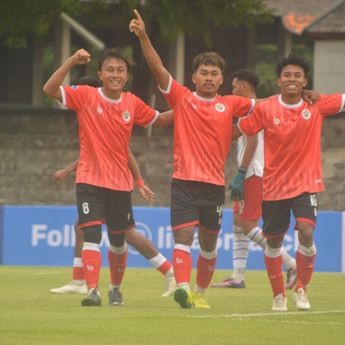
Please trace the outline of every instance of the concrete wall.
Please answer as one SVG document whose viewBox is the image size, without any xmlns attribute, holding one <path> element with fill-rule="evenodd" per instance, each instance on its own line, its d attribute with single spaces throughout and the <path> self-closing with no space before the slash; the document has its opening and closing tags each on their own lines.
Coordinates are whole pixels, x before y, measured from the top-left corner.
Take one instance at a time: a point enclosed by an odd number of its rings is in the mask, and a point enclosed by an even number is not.
<svg viewBox="0 0 345 345">
<path fill-rule="evenodd" d="M 314 48 L 314 89 L 324 93 L 345 92 L 345 41 L 316 41 Z"/>
<path fill-rule="evenodd" d="M 50 178 L 54 171 L 63 167 L 78 158 L 79 150 L 77 135 L 77 122 L 74 114 L 68 111 L 40 109 L 0 109 L 0 203 L 14 205 L 71 205 L 75 203 L 75 186 L 73 177 L 58 187 L 51 183 Z M 145 130 L 134 128 L 131 147 L 141 168 L 145 181 L 156 192 L 156 199 L 153 206 L 169 206 L 170 192 L 170 181 L 172 170 L 173 134 L 172 129 L 153 129 L 151 138 L 147 137 Z M 324 124 L 323 145 L 323 165 L 327 188 L 327 192 L 321 193 L 319 199 L 320 209 L 327 210 L 344 210 L 345 204 L 345 118 L 327 119 Z M 237 169 L 235 161 L 235 149 L 231 150 L 226 167 L 226 185 Z M 133 205 L 146 205 L 135 190 L 133 194 Z M 230 208 L 229 194 L 227 191 L 226 206 Z"/>
</svg>

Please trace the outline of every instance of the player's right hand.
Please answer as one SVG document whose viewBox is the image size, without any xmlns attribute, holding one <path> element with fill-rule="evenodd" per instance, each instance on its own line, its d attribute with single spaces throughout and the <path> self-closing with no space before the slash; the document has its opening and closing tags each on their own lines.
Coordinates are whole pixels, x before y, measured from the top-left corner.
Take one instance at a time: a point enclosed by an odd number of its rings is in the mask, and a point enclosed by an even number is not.
<svg viewBox="0 0 345 345">
<path fill-rule="evenodd" d="M 84 49 L 80 49 L 71 57 L 74 64 L 80 64 L 78 65 L 86 64 L 90 62 L 91 62 L 91 55 Z"/>
<path fill-rule="evenodd" d="M 130 21 L 129 28 L 130 32 L 134 32 L 138 37 L 144 35 L 145 33 L 145 25 L 143 20 L 141 16 L 137 10 L 135 8 L 133 12 L 134 12 L 135 18 Z"/>
<path fill-rule="evenodd" d="M 69 174 L 65 169 L 61 169 L 61 170 L 56 171 L 52 176 L 51 178 L 53 183 L 55 184 L 59 184 L 63 182 L 69 175 Z"/>
</svg>

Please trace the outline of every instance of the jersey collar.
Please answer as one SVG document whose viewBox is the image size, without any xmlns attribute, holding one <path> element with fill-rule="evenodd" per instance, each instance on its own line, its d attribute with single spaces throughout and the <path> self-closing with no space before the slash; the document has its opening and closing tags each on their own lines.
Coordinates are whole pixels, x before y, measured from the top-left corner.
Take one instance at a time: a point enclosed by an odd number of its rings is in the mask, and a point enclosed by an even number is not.
<svg viewBox="0 0 345 345">
<path fill-rule="evenodd" d="M 210 103 L 214 101 L 215 100 L 217 96 L 213 98 L 207 98 L 199 96 L 196 92 L 193 92 L 193 95 L 199 100 L 206 102 L 210 102 Z"/>
<path fill-rule="evenodd" d="M 122 100 L 122 92 L 120 98 L 118 99 L 113 99 L 105 95 L 102 89 L 102 87 L 99 87 L 98 90 L 99 93 L 102 98 L 107 101 L 111 103 L 120 103 Z"/>
<path fill-rule="evenodd" d="M 279 95 L 278 100 L 281 105 L 287 108 L 292 109 L 299 108 L 303 103 L 303 99 L 301 98 L 299 102 L 294 104 L 288 104 L 283 101 L 282 96 L 283 95 Z"/>
</svg>

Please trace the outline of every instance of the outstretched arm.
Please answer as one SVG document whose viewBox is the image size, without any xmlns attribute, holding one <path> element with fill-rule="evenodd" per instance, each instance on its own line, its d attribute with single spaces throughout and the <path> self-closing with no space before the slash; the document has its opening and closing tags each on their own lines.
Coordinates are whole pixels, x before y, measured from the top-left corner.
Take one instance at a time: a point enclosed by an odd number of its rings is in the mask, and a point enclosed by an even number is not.
<svg viewBox="0 0 345 345">
<path fill-rule="evenodd" d="M 144 22 L 138 11 L 134 9 L 135 18 L 130 21 L 129 27 L 130 31 L 135 33 L 139 40 L 143 53 L 148 65 L 150 68 L 156 81 L 161 89 L 166 90 L 168 87 L 170 77 L 169 73 L 164 66 L 158 54 L 152 45 L 150 40 L 146 32 Z"/>
<path fill-rule="evenodd" d="M 156 120 L 153 124 L 153 126 L 160 127 L 174 126 L 173 125 L 174 121 L 173 110 L 170 110 L 160 113 Z"/>
<path fill-rule="evenodd" d="M 76 161 L 70 164 L 64 168 L 57 171 L 52 175 L 52 179 L 53 183 L 58 184 L 62 183 L 72 172 L 76 171 L 79 161 L 79 160 Z"/>
<path fill-rule="evenodd" d="M 140 169 L 132 152 L 129 148 L 128 150 L 129 158 L 128 164 L 134 180 L 140 194 L 148 203 L 152 203 L 154 198 L 154 194 L 150 189 L 149 187 L 145 185 L 144 181 L 141 174 Z"/>
<path fill-rule="evenodd" d="M 83 49 L 79 49 L 76 53 L 68 58 L 51 76 L 45 84 L 43 88 L 44 93 L 50 97 L 57 100 L 62 101 L 62 98 L 60 88 L 64 80 L 67 75 L 75 65 L 80 64 L 88 64 L 91 60 L 91 56 L 87 51 Z"/>
</svg>

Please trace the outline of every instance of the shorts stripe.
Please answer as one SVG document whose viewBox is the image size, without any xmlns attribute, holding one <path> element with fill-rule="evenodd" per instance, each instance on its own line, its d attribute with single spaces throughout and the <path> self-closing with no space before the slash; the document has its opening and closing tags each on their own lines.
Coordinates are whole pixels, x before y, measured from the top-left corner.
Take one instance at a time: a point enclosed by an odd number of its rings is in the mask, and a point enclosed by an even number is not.
<svg viewBox="0 0 345 345">
<path fill-rule="evenodd" d="M 305 222 L 310 224 L 314 227 L 316 227 L 316 222 L 308 218 L 296 218 L 296 223 L 297 221 L 301 222 Z M 297 228 L 297 224 L 296 227 L 294 228 Z"/>
<path fill-rule="evenodd" d="M 95 225 L 102 225 L 103 223 L 103 221 L 101 220 L 96 220 L 87 222 L 81 224 L 80 222 L 79 225 L 79 226 L 81 229 Z"/>
<path fill-rule="evenodd" d="M 172 228 L 173 231 L 178 230 L 182 228 L 184 228 L 194 225 L 194 226 L 199 224 L 200 223 L 196 220 L 186 223 L 181 224 L 176 226 Z"/>
</svg>

